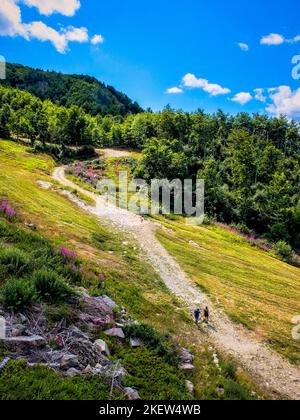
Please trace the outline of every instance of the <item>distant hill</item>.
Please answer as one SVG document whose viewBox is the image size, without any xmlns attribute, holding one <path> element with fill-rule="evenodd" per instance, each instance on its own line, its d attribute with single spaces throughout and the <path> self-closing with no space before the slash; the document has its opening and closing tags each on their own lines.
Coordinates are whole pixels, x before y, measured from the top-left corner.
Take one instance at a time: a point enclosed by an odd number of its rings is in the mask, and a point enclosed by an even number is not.
<svg viewBox="0 0 300 420">
<path fill-rule="evenodd" d="M 48 99 L 60 105 L 67 106 L 77 105 L 81 107 L 88 113 L 92 115 L 102 114 L 121 115 L 136 114 L 142 111 L 142 109 L 137 102 L 133 102 L 128 96 L 116 90 L 114 87 L 108 86 L 94 78 L 89 76 L 79 75 L 67 75 L 52 71 L 45 71 L 28 67 L 22 65 L 7 63 L 7 79 L 1 82 L 3 85 L 28 91 L 32 94 L 44 100 Z"/>
</svg>

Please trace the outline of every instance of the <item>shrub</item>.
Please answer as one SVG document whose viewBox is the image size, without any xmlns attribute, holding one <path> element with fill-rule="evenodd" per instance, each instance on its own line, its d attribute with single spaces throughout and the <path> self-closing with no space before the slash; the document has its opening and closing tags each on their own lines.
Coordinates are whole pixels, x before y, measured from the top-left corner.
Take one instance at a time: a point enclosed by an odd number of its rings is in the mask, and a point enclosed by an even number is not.
<svg viewBox="0 0 300 420">
<path fill-rule="evenodd" d="M 155 350 L 156 354 L 164 358 L 167 363 L 171 365 L 178 365 L 178 357 L 177 350 L 174 345 L 165 338 L 160 335 L 153 327 L 147 325 L 142 324 L 138 325 L 130 325 L 125 327 L 125 332 L 126 336 L 131 337 L 138 338 L 142 340 L 146 345 Z"/>
<path fill-rule="evenodd" d="M 29 270 L 30 266 L 30 260 L 28 256 L 22 251 L 16 248 L 8 248 L 0 251 L 0 265 L 4 266 L 4 270 L 6 274 L 16 276 L 20 276 Z"/>
<path fill-rule="evenodd" d="M 285 242 L 283 241 L 278 241 L 273 247 L 273 249 L 276 255 L 282 259 L 286 261 L 289 261 L 293 259 L 293 251 L 291 246 Z"/>
<path fill-rule="evenodd" d="M 1 292 L 2 296 L 2 300 L 5 307 L 12 310 L 19 311 L 23 310 L 30 306 L 34 299 L 34 292 L 31 286 L 26 282 L 22 280 L 12 279 L 6 283 Z"/>
<path fill-rule="evenodd" d="M 49 270 L 44 269 L 35 272 L 32 277 L 33 284 L 37 293 L 38 298 L 44 301 L 52 303 L 63 301 L 66 297 L 71 296 L 73 292 L 69 285 L 67 285 L 63 278 L 59 276 L 56 272 Z"/>
</svg>

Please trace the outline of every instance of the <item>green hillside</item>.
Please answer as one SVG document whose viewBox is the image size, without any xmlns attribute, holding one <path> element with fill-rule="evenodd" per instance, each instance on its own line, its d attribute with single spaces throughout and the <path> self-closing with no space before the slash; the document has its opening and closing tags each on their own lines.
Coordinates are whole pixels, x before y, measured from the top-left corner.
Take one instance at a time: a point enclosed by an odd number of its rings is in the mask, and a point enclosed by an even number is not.
<svg viewBox="0 0 300 420">
<path fill-rule="evenodd" d="M 8 200 L 17 212 L 18 217 L 15 222 L 9 223 L 0 216 L 0 221 L 3 227 L 4 237 L 0 237 L 0 244 L 7 247 L 7 232 L 11 232 L 8 241 L 15 240 L 14 247 L 19 247 L 29 255 L 33 252 L 32 245 L 26 238 L 31 235 L 40 235 L 47 241 L 51 241 L 51 246 L 58 247 L 63 244 L 69 248 L 75 250 L 80 259 L 83 271 L 92 275 L 85 279 L 82 285 L 95 295 L 108 294 L 120 305 L 124 306 L 137 321 L 148 324 L 164 334 L 170 336 L 171 340 L 192 350 L 195 356 L 195 372 L 187 376 L 195 385 L 195 397 L 201 399 L 251 399 L 250 391 L 254 390 L 263 395 L 242 369 L 237 369 L 220 355 L 220 369 L 213 363 L 212 356 L 184 306 L 168 291 L 151 266 L 137 255 L 135 245 L 123 233 L 114 232 L 103 225 L 94 217 L 82 211 L 66 197 L 51 189 L 45 190 L 36 181 L 53 182 L 51 176 L 55 163 L 48 155 L 32 154 L 28 147 L 9 141 L 0 140 L 0 199 Z M 97 383 L 93 381 L 88 384 L 80 379 L 61 381 L 51 373 L 47 374 L 46 370 L 26 371 L 20 364 L 10 366 L 0 377 L 0 393 L 3 398 L 45 398 L 44 387 L 38 391 L 33 385 L 43 377 L 43 387 L 48 386 L 48 398 L 81 399 L 83 395 L 106 398 L 106 390 L 101 383 L 96 394 Z M 131 348 L 124 348 L 114 356 L 120 359 L 131 375 L 129 386 L 135 385 L 144 399 L 180 398 L 176 384 L 179 376 L 172 378 L 173 372 L 163 360 L 147 350 L 133 353 Z M 218 394 L 219 386 L 225 391 L 223 395 Z M 35 232 L 33 233 L 28 226 L 34 226 Z M 23 382 L 18 380 L 22 374 Z"/>
<path fill-rule="evenodd" d="M 16 64 L 7 63 L 7 77 L 5 81 L 0 82 L 6 86 L 21 89 L 27 91 L 43 100 L 48 99 L 61 105 L 69 107 L 73 105 L 80 106 L 83 110 L 92 115 L 100 114 L 105 115 L 109 114 L 118 115 L 135 114 L 142 111 L 140 106 L 126 95 L 118 91 L 113 87 L 100 82 L 95 78 L 82 75 L 67 75 L 51 71 L 44 71 Z"/>
</svg>

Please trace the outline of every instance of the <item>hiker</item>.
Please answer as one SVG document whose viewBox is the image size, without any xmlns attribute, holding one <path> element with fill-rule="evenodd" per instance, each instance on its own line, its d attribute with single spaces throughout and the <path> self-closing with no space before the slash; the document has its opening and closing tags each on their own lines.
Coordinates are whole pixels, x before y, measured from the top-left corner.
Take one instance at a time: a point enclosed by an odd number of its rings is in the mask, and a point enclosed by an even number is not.
<svg viewBox="0 0 300 420">
<path fill-rule="evenodd" d="M 200 318 L 201 316 L 201 311 L 199 308 L 195 310 L 194 313 L 195 321 L 198 326 Z"/>
<path fill-rule="evenodd" d="M 204 311 L 204 321 L 207 325 L 209 322 L 209 318 L 210 314 L 209 309 L 206 305 L 206 307 Z"/>
</svg>

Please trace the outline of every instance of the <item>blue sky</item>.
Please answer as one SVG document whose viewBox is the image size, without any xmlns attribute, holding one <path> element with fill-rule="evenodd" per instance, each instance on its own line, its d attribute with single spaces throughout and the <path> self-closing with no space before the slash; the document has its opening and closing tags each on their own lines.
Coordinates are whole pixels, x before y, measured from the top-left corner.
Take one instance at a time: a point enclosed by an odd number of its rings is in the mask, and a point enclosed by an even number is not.
<svg viewBox="0 0 300 420">
<path fill-rule="evenodd" d="M 292 65 L 291 60 L 300 53 L 300 6 L 297 0 L 255 0 L 251 2 L 240 0 L 212 0 L 208 2 L 200 0 L 155 0 L 149 1 L 125 0 L 0 0 L 0 54 L 10 61 L 45 69 L 51 69 L 69 73 L 80 73 L 89 74 L 125 92 L 143 106 L 158 110 L 169 104 L 173 107 L 191 111 L 202 108 L 209 112 L 213 112 L 220 108 L 227 112 L 235 113 L 240 111 L 267 112 L 274 115 L 282 112 L 291 117 L 300 118 L 300 79 L 293 80 L 292 71 L 300 57 Z M 169 88 L 178 93 L 166 93 Z M 264 91 L 253 91 L 262 87 Z"/>
</svg>

